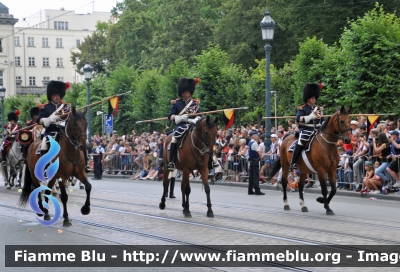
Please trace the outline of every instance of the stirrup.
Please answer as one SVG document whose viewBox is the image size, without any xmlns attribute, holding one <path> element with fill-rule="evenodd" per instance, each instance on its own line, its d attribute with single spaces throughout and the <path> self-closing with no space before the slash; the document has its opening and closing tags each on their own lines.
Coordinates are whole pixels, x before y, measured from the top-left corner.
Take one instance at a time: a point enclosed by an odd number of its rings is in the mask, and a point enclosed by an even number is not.
<svg viewBox="0 0 400 272">
<path fill-rule="evenodd" d="M 167 169 L 171 171 L 175 170 L 175 164 L 172 162 L 170 162 L 169 164 L 168 162 Z"/>
<path fill-rule="evenodd" d="M 294 163 L 290 165 L 289 169 L 290 171 L 294 170 L 298 170 L 298 164 L 296 163 Z"/>
</svg>

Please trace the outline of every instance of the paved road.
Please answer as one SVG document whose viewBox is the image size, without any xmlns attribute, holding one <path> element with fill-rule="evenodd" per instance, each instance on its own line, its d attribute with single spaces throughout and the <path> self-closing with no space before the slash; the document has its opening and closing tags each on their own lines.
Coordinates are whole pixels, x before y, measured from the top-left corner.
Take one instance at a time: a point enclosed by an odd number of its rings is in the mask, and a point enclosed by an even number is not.
<svg viewBox="0 0 400 272">
<path fill-rule="evenodd" d="M 308 213 L 301 213 L 297 192 L 287 193 L 292 211 L 283 211 L 282 193 L 278 190 L 265 190 L 266 196 L 248 196 L 246 187 L 211 185 L 211 197 L 215 218 L 206 218 L 206 199 L 200 183 L 192 183 L 191 207 L 193 218 L 184 218 L 181 211 L 181 197 L 179 191 L 180 187 L 178 182 L 175 193 L 177 199 L 167 199 L 167 208 L 162 211 L 158 208 L 162 190 L 162 182 L 119 179 L 114 177 L 92 182 L 93 186 L 92 197 L 92 211 L 89 216 L 80 215 L 80 208 L 84 202 L 85 190 L 79 190 L 78 185 L 69 188 L 69 213 L 74 225 L 68 228 L 62 227 L 62 220 L 50 227 L 44 227 L 36 223 L 35 216 L 29 206 L 23 209 L 16 207 L 19 193 L 14 189 L 8 192 L 4 187 L 0 189 L 0 223 L 2 227 L 0 238 L 4 245 L 41 245 L 46 244 L 69 245 L 105 245 L 116 244 L 139 245 L 171 245 L 175 244 L 226 245 L 292 245 L 309 243 L 347 245 L 376 245 L 400 243 L 400 219 L 398 215 L 399 201 L 377 199 L 373 201 L 355 194 L 335 196 L 330 206 L 337 215 L 331 217 L 326 216 L 323 206 L 315 201 L 317 194 L 310 191 L 305 193 L 305 200 L 309 209 Z M 53 271 L 124 271 L 119 268 L 102 269 L 62 268 L 54 268 Z M 41 271 L 45 268 L 29 269 L 4 269 L 4 246 L 1 250 L 2 271 Z M 219 268 L 225 271 L 243 271 L 243 268 Z M 163 271 L 166 269 L 149 268 L 148 271 Z M 203 268 L 196 271 L 209 271 L 213 268 Z M 315 271 L 324 271 L 332 269 L 315 269 Z M 174 272 L 180 269 L 169 269 Z M 267 271 L 280 270 L 274 268 Z"/>
</svg>

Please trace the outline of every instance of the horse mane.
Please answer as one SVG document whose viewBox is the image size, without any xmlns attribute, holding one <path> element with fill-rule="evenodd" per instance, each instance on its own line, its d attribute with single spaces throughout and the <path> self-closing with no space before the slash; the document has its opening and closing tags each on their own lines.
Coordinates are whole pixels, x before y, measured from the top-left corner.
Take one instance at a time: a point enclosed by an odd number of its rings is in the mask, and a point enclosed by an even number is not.
<svg viewBox="0 0 400 272">
<path fill-rule="evenodd" d="M 319 130 L 321 131 L 325 130 L 331 118 L 331 116 L 329 116 L 323 123 Z"/>
<path fill-rule="evenodd" d="M 207 126 L 207 128 L 213 128 L 215 125 L 212 119 L 213 118 L 209 118 L 209 122 L 205 122 Z M 201 122 L 202 120 L 207 118 L 208 117 L 203 117 L 197 121 L 195 126 L 197 127 Z"/>
<path fill-rule="evenodd" d="M 82 112 L 78 111 L 76 111 L 74 115 L 74 120 L 77 121 L 83 118 L 85 118 L 85 116 Z"/>
</svg>

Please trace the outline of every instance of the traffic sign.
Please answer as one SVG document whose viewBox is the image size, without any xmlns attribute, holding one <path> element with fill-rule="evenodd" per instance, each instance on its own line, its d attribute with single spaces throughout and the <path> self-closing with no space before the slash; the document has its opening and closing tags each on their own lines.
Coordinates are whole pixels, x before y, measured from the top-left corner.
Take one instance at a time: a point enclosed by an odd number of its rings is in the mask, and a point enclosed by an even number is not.
<svg viewBox="0 0 400 272">
<path fill-rule="evenodd" d="M 104 126 L 107 127 L 113 127 L 113 117 L 111 113 L 109 117 L 108 114 L 105 114 L 104 117 Z"/>
<path fill-rule="evenodd" d="M 112 134 L 113 130 L 113 128 L 111 127 L 104 127 L 104 133 L 108 134 Z"/>
</svg>

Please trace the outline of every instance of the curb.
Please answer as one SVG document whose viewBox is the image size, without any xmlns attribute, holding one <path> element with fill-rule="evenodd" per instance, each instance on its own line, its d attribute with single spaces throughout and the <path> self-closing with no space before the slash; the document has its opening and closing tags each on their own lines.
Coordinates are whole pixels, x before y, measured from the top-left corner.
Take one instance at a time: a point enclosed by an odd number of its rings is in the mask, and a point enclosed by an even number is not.
<svg viewBox="0 0 400 272">
<path fill-rule="evenodd" d="M 400 201 L 400 194 L 396 195 L 391 194 L 387 195 L 377 194 L 372 194 L 362 195 L 357 192 L 353 191 L 347 191 L 337 190 L 335 196 L 342 196 L 359 198 L 363 199 L 376 198 L 376 200 L 389 200 Z M 213 186 L 210 182 L 211 187 L 217 185 L 222 186 L 242 187 L 247 189 L 247 182 L 216 182 Z M 275 186 L 264 184 L 260 184 L 260 189 L 265 190 L 269 190 L 282 191 L 282 186 L 278 185 L 279 186 Z M 113 179 L 111 178 L 124 179 L 129 179 L 133 177 L 133 175 L 117 175 L 103 174 L 102 177 L 107 178 Z M 317 194 L 322 196 L 321 191 L 318 187 L 314 186 L 314 188 L 304 188 L 304 194 Z M 190 182 L 195 183 L 201 184 L 203 182 L 200 180 L 195 180 L 191 179 Z M 288 195 L 294 194 L 298 195 L 298 191 L 294 192 L 288 192 Z M 181 178 L 177 178 L 176 181 L 181 181 Z M 93 176 L 92 174 L 88 174 L 88 176 Z M 152 181 L 151 179 L 147 181 Z"/>
</svg>

